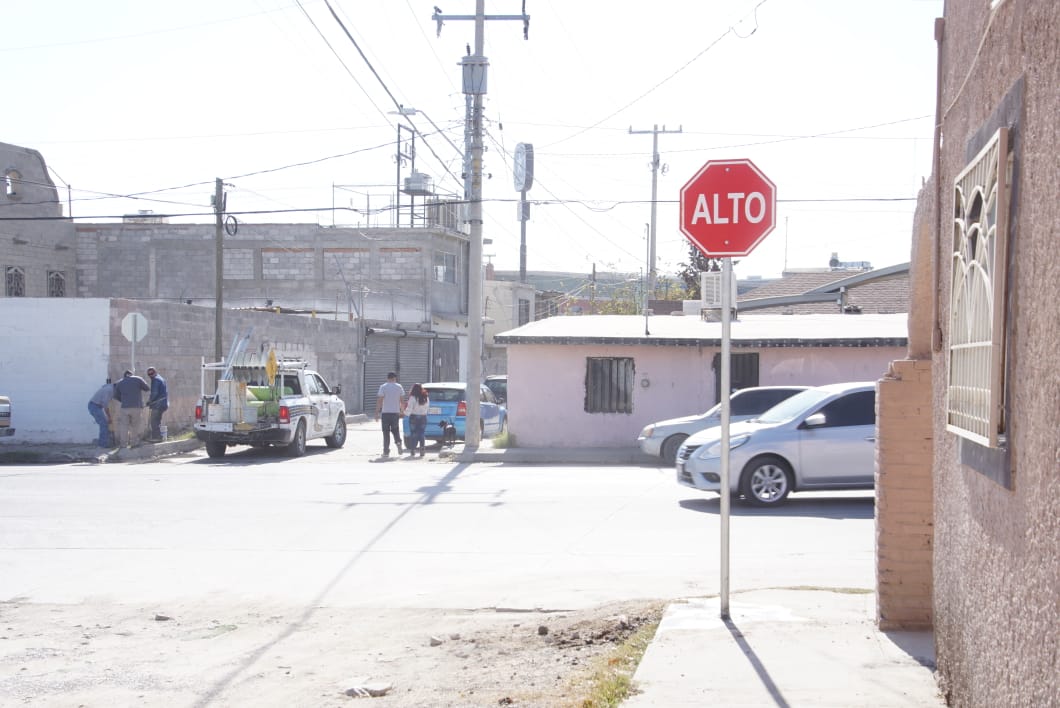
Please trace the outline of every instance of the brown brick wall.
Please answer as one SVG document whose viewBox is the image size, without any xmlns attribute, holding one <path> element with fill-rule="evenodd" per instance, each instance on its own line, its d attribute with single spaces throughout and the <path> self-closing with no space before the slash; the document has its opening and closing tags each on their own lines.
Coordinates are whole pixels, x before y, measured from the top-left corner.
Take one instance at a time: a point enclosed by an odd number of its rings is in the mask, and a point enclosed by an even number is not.
<svg viewBox="0 0 1060 708">
<path fill-rule="evenodd" d="M 880 381 L 878 389 L 878 411 L 876 536 L 877 556 L 877 621 L 881 629 L 901 629 L 927 628 L 932 625 L 933 484 L 932 479 L 933 458 L 931 360 L 906 360 L 893 361 L 889 375 Z"/>
</svg>

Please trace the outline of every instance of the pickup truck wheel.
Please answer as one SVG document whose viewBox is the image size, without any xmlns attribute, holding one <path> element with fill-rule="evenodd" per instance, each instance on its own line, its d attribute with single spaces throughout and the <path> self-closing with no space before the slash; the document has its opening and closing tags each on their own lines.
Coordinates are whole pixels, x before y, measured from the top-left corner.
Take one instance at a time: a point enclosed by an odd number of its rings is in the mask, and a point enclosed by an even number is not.
<svg viewBox="0 0 1060 708">
<path fill-rule="evenodd" d="M 326 445 L 330 448 L 340 448 L 344 445 L 347 435 L 347 431 L 345 419 L 345 413 L 342 413 L 337 421 L 333 434 L 325 438 Z"/>
<path fill-rule="evenodd" d="M 227 447 L 226 443 L 215 441 L 207 441 L 205 444 L 207 455 L 211 458 L 220 458 L 225 455 Z"/>
<path fill-rule="evenodd" d="M 306 425 L 304 420 L 300 420 L 295 431 L 294 436 L 286 449 L 288 454 L 293 457 L 299 457 L 304 455 L 306 451 Z"/>
</svg>

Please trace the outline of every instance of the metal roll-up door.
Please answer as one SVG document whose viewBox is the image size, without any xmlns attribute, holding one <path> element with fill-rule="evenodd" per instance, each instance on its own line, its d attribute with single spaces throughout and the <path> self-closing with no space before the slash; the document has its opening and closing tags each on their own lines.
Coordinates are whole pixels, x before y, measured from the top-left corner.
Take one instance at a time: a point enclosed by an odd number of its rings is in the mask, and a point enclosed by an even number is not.
<svg viewBox="0 0 1060 708">
<path fill-rule="evenodd" d="M 429 382 L 430 366 L 430 338 L 408 336 L 397 340 L 399 367 L 399 380 L 407 392 L 414 383 L 425 383 Z"/>
<path fill-rule="evenodd" d="M 432 381 L 455 381 L 459 379 L 459 342 L 454 338 L 438 338 L 433 341 L 433 356 Z"/>
<path fill-rule="evenodd" d="M 392 336 L 369 334 L 366 339 L 368 354 L 365 362 L 363 387 L 364 397 L 363 401 L 365 413 L 372 415 L 375 410 L 379 387 L 386 382 L 387 372 L 398 370 L 398 358 L 397 339 Z"/>
</svg>

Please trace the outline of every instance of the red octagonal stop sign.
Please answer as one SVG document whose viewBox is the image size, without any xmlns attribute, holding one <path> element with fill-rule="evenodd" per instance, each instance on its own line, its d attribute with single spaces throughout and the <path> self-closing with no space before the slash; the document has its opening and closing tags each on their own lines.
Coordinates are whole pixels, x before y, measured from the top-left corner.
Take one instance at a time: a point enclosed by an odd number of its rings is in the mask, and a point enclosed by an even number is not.
<svg viewBox="0 0 1060 708">
<path fill-rule="evenodd" d="M 713 257 L 746 257 L 775 227 L 776 186 L 748 159 L 708 161 L 694 177 L 685 184 L 680 193 L 680 229 L 705 255 Z"/>
</svg>

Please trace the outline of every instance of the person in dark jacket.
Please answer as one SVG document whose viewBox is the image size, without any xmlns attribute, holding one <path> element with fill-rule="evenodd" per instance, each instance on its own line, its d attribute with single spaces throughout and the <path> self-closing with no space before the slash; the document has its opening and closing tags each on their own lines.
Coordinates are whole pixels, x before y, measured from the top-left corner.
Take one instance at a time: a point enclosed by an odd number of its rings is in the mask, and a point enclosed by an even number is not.
<svg viewBox="0 0 1060 708">
<path fill-rule="evenodd" d="M 142 433 L 142 417 L 143 403 L 142 392 L 151 390 L 143 378 L 134 375 L 131 370 L 125 370 L 122 379 L 114 385 L 114 398 L 120 402 L 117 425 L 117 446 L 131 447 L 139 443 Z"/>
<path fill-rule="evenodd" d="M 147 403 L 149 411 L 149 435 L 148 440 L 154 442 L 160 442 L 163 438 L 161 431 L 161 421 L 163 413 L 168 409 L 168 393 L 165 379 L 158 373 L 154 366 L 147 369 L 147 374 L 151 381 L 150 386 L 150 392 Z"/>
</svg>

